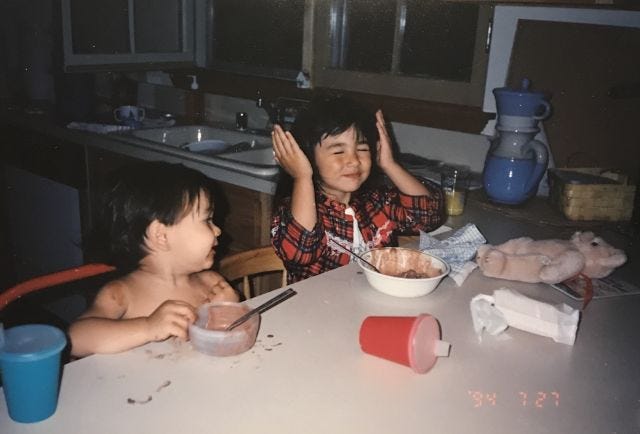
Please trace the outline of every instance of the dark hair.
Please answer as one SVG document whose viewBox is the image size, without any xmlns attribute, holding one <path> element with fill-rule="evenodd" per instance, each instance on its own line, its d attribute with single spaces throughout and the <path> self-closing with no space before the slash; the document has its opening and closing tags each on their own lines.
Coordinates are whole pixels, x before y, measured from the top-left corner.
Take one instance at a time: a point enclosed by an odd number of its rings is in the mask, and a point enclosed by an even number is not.
<svg viewBox="0 0 640 434">
<path fill-rule="evenodd" d="M 369 145 L 372 161 L 376 162 L 377 150 L 377 143 L 379 139 L 375 115 L 360 104 L 345 96 L 321 96 L 313 99 L 307 108 L 299 114 L 291 129 L 292 134 L 310 162 L 314 171 L 313 177 L 315 185 L 319 185 L 320 180 L 315 159 L 315 147 L 320 144 L 321 140 L 329 136 L 339 135 L 353 126 L 359 139 L 363 138 Z M 374 165 L 371 170 L 376 170 Z"/>
<path fill-rule="evenodd" d="M 208 197 L 211 209 L 213 208 L 211 180 L 196 170 L 187 168 L 180 164 L 173 164 L 162 162 L 141 162 L 125 166 L 112 173 L 109 178 L 109 186 L 105 193 L 101 229 L 110 259 L 118 268 L 128 271 L 136 268 L 141 260 L 149 253 L 144 244 L 147 227 L 155 220 L 166 225 L 175 225 L 196 205 L 201 191 Z"/>
</svg>

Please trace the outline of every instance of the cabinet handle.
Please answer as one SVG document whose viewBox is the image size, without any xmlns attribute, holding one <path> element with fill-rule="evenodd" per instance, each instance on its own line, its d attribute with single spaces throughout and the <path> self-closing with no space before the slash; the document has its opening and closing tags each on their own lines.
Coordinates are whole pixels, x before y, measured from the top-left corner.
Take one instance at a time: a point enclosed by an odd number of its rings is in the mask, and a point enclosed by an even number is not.
<svg viewBox="0 0 640 434">
<path fill-rule="evenodd" d="M 484 50 L 485 48 L 485 53 L 489 53 L 491 46 L 492 35 L 493 29 L 493 21 L 491 18 L 488 23 L 487 31 L 486 34 L 485 45 Z"/>
</svg>

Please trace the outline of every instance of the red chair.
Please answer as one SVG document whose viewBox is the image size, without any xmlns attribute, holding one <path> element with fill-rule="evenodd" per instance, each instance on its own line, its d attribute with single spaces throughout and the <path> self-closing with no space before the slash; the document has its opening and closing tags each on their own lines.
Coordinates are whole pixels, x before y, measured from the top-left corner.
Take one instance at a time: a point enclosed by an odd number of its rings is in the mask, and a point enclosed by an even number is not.
<svg viewBox="0 0 640 434">
<path fill-rule="evenodd" d="M 115 267 L 105 264 L 98 263 L 94 264 L 86 264 L 81 266 L 36 277 L 20 283 L 0 293 L 0 312 L 9 304 L 25 295 L 35 291 L 90 277 L 109 272 L 114 271 Z"/>
</svg>

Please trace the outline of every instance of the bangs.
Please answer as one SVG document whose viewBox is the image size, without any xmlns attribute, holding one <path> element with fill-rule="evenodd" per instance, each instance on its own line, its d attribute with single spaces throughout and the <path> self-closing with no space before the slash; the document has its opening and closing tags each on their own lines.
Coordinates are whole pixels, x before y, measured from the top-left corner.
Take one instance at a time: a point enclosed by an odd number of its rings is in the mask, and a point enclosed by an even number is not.
<svg viewBox="0 0 640 434">
<path fill-rule="evenodd" d="M 185 217 L 194 210 L 199 211 L 200 207 L 201 193 L 208 202 L 208 206 L 205 212 L 209 215 L 213 215 L 214 211 L 214 205 L 211 193 L 208 189 L 202 189 L 196 190 L 188 190 L 183 193 L 182 204 L 182 210 L 178 213 L 177 218 L 172 224 L 176 223 Z"/>
</svg>

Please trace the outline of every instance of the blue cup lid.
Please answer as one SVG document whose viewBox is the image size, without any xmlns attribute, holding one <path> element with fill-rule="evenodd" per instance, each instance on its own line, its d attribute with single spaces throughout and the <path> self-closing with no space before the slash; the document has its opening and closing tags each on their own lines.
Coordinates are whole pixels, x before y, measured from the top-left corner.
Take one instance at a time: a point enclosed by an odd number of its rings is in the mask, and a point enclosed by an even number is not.
<svg viewBox="0 0 640 434">
<path fill-rule="evenodd" d="M 529 89 L 531 85 L 531 81 L 525 77 L 521 83 L 520 88 L 515 88 L 505 87 L 497 88 L 493 89 L 494 94 L 503 94 L 508 96 L 531 97 L 546 99 L 543 92 L 534 91 Z"/>
<path fill-rule="evenodd" d="M 547 100 L 547 96 L 542 92 L 530 91 L 530 80 L 526 78 L 522 80 L 520 89 L 514 89 L 507 87 L 492 89 L 496 100 L 497 110 L 499 114 L 503 115 L 532 117 L 535 119 L 542 119 L 547 117 L 550 113 L 551 108 Z"/>
<path fill-rule="evenodd" d="M 4 344 L 0 349 L 0 361 L 7 361 L 14 362 L 39 360 L 60 352 L 66 346 L 67 340 L 65 334 L 59 329 L 50 325 L 38 324 L 29 324 L 10 328 L 4 332 Z"/>
</svg>

